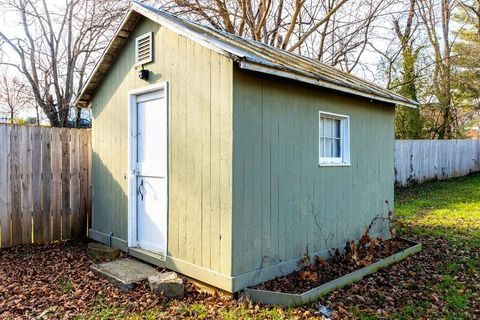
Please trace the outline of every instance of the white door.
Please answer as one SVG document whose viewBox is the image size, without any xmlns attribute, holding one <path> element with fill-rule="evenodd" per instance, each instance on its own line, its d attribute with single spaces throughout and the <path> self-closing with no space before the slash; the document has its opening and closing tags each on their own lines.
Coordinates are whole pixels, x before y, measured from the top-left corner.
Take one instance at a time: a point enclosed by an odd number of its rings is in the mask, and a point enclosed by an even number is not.
<svg viewBox="0 0 480 320">
<path fill-rule="evenodd" d="M 155 92 L 137 96 L 136 101 L 136 158 L 135 169 L 137 194 L 136 205 L 137 221 L 136 240 L 138 247 L 152 252 L 166 254 L 167 228 L 167 203 L 168 197 L 167 192 L 167 113 L 165 99 L 165 89 Z"/>
</svg>

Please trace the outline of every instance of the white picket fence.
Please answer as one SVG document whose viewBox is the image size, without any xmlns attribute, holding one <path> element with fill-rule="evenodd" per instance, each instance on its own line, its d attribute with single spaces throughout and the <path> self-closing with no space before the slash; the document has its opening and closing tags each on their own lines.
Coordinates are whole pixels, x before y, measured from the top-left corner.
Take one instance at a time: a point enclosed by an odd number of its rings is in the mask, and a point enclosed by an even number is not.
<svg viewBox="0 0 480 320">
<path fill-rule="evenodd" d="M 480 171 L 480 140 L 395 140 L 395 180 L 397 185 L 405 186 L 413 182 L 420 182 L 431 179 L 445 179 L 453 177 L 463 176 L 476 171 Z"/>
</svg>

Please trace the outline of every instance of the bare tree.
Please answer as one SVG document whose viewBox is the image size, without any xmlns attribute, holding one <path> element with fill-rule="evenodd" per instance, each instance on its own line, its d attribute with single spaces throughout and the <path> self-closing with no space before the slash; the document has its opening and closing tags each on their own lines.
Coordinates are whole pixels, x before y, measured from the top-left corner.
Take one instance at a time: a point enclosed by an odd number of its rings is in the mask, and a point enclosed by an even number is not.
<svg viewBox="0 0 480 320">
<path fill-rule="evenodd" d="M 206 0 L 202 1 L 194 0 L 166 0 L 162 2 L 164 9 L 196 20 L 215 28 L 246 37 L 293 52 L 306 55 L 350 72 L 357 66 L 370 38 L 374 32 L 376 20 L 389 8 L 394 1 L 370 0 L 328 0 L 324 1 L 308 0 L 295 0 L 291 1 L 279 0 Z"/>
<path fill-rule="evenodd" d="M 108 41 L 112 31 L 118 24 L 119 19 L 128 3 L 111 0 L 66 0 L 64 7 L 54 7 L 45 0 L 4 0 L 0 2 L 2 10 L 9 10 L 13 16 L 18 17 L 24 33 L 20 36 L 10 36 L 4 32 L 0 32 L 0 48 L 7 59 L 3 59 L 0 63 L 15 68 L 25 76 L 35 99 L 36 103 L 45 114 L 52 126 L 61 127 L 66 126 L 72 103 L 84 83 L 88 71 L 92 68 L 93 60 L 104 48 Z"/>
<path fill-rule="evenodd" d="M 31 107 L 31 102 L 32 97 L 29 93 L 30 91 L 27 84 L 23 82 L 17 77 L 9 78 L 5 70 L 4 69 L 0 77 L 0 111 L 10 114 L 9 115 L 10 120 L 12 124 L 18 116 L 18 113 L 30 107 Z"/>
<path fill-rule="evenodd" d="M 423 24 L 430 46 L 432 53 L 432 59 L 434 64 L 432 78 L 432 93 L 435 98 L 428 106 L 432 109 L 432 115 L 438 110 L 438 114 L 434 118 L 433 126 L 432 130 L 436 138 L 445 139 L 454 137 L 456 124 L 455 109 L 452 98 L 452 59 L 451 52 L 454 41 L 451 37 L 451 33 L 450 26 L 452 13 L 458 3 L 454 0 L 418 0 L 418 12 Z"/>
</svg>

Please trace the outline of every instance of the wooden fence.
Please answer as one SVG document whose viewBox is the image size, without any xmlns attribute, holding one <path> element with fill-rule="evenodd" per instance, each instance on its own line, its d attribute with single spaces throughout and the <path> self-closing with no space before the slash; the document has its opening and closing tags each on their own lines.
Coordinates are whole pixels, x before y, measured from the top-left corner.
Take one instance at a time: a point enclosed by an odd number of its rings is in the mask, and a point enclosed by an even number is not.
<svg viewBox="0 0 480 320">
<path fill-rule="evenodd" d="M 20 126 L 0 124 L 0 247 L 2 248 L 23 244 L 35 243 L 74 238 L 84 236 L 87 231 L 91 209 L 91 171 L 90 130 L 78 129 Z"/>
<path fill-rule="evenodd" d="M 397 185 L 405 186 L 413 182 L 420 182 L 431 179 L 444 179 L 466 175 L 472 172 L 480 171 L 480 140 L 396 140 L 395 145 L 395 180 Z"/>
</svg>

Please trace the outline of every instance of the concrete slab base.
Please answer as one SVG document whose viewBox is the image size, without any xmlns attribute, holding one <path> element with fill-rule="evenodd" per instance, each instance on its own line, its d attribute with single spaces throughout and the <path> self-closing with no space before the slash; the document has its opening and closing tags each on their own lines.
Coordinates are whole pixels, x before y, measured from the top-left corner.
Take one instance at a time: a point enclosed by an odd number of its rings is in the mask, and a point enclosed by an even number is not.
<svg viewBox="0 0 480 320">
<path fill-rule="evenodd" d="M 150 276 L 158 274 L 158 271 L 154 268 L 141 262 L 127 258 L 117 260 L 94 265 L 90 267 L 91 271 L 98 276 L 105 278 L 111 283 L 117 286 L 123 291 L 127 291 L 135 287 L 136 284 L 145 280 Z"/>
</svg>

